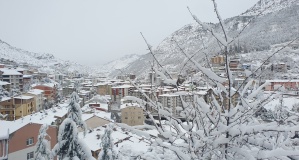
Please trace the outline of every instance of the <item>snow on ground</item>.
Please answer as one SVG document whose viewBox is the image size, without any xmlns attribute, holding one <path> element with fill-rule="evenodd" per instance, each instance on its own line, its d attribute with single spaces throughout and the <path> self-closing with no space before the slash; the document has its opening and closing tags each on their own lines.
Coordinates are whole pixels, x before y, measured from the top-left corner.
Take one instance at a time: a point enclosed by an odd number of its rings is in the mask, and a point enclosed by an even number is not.
<svg viewBox="0 0 299 160">
<path fill-rule="evenodd" d="M 44 91 L 39 89 L 31 89 L 31 90 L 27 92 L 27 93 L 35 95 L 38 95 L 44 93 Z"/>
<path fill-rule="evenodd" d="M 290 110 L 291 110 L 294 104 L 299 104 L 299 97 L 285 97 L 284 96 L 283 101 L 284 106 L 285 106 Z M 276 105 L 279 105 L 280 103 L 278 98 L 276 99 L 275 99 L 269 102 L 269 103 L 264 106 L 266 108 L 264 109 L 270 110 L 274 110 Z"/>
<path fill-rule="evenodd" d="M 85 121 L 89 119 L 94 116 L 95 116 L 105 119 L 109 121 L 114 121 L 109 117 L 111 117 L 111 113 L 110 112 L 100 111 L 93 109 L 89 107 L 87 106 L 89 105 L 84 105 L 86 106 L 82 107 L 82 112 L 83 110 L 82 116 L 82 120 Z M 108 105 L 106 104 L 99 104 L 101 105 L 100 108 L 104 107 L 103 108 L 108 110 Z"/>
<path fill-rule="evenodd" d="M 126 147 L 131 148 L 133 152 L 145 152 L 149 149 L 149 145 L 148 141 L 137 135 L 126 131 L 116 125 L 114 125 L 114 129 L 111 135 L 115 144 L 115 150 L 117 151 L 122 147 Z M 92 151 L 96 151 L 102 148 L 101 145 L 101 137 L 104 133 L 105 128 L 103 127 L 99 127 L 94 129 L 91 133 L 87 133 L 85 137 L 84 138 L 83 132 L 79 132 L 79 138 L 81 138 L 89 147 Z"/>
<path fill-rule="evenodd" d="M 7 135 L 7 131 L 9 128 L 9 133 L 12 133 L 26 125 L 30 123 L 45 124 L 51 125 L 52 124 L 56 121 L 57 117 L 62 117 L 66 115 L 68 111 L 68 103 L 62 103 L 64 104 L 59 104 L 59 106 L 58 107 L 54 107 L 44 111 L 36 112 L 30 115 L 24 116 L 24 117 L 14 121 L 6 121 L 0 120 L 0 137 L 6 136 Z M 94 113 L 88 112 L 90 113 L 84 113 L 83 111 L 82 118 L 84 120 L 86 120 L 90 118 L 95 115 L 97 116 L 105 119 L 111 121 L 110 117 L 110 113 L 101 111 L 95 111 Z M 108 108 L 106 104 L 101 104 L 101 106 Z M 88 104 L 83 107 L 87 108 Z"/>
<path fill-rule="evenodd" d="M 4 136 L 2 135 L 8 133 L 5 131 L 9 130 L 9 133 L 12 133 L 26 125 L 30 123 L 45 124 L 51 125 L 57 118 L 55 118 L 56 116 L 61 117 L 67 113 L 68 109 L 66 106 L 68 106 L 68 104 L 60 104 L 60 106 L 49 109 L 45 111 L 36 112 L 30 115 L 25 116 L 22 118 L 18 119 L 14 121 L 6 121 L 0 120 L 0 124 L 1 128 L 0 137 Z"/>
<path fill-rule="evenodd" d="M 106 71 L 111 73 L 111 71 L 124 68 L 134 61 L 135 61 L 140 58 L 140 55 L 132 54 L 131 54 L 120 58 L 107 63 L 101 66 L 101 70 Z"/>
<path fill-rule="evenodd" d="M 83 113 L 87 113 L 94 112 L 101 115 L 100 116 L 100 117 L 103 116 L 105 116 L 110 117 L 110 113 L 102 111 L 97 111 L 96 108 L 101 108 L 107 111 L 108 109 L 108 104 L 106 103 L 95 103 L 93 102 L 85 105 L 81 108 Z M 93 107 L 95 108 L 89 107 L 89 104 L 100 104 L 100 107 Z M 105 117 L 102 117 L 103 118 Z"/>
</svg>

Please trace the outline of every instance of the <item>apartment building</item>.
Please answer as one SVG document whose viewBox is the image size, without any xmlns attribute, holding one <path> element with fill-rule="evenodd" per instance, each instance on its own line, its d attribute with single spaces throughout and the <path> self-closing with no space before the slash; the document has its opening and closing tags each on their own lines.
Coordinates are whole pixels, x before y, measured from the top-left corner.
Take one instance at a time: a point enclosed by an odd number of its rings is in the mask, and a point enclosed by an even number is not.
<svg viewBox="0 0 299 160">
<path fill-rule="evenodd" d="M 131 126 L 142 125 L 144 124 L 144 119 L 145 119 L 143 111 L 143 109 L 137 105 L 133 105 L 133 104 L 128 103 L 121 106 L 121 122 Z"/>
<path fill-rule="evenodd" d="M 129 85 L 125 85 L 127 84 L 123 85 L 111 87 L 111 98 L 112 102 L 120 102 L 120 100 L 124 97 L 129 95 L 129 91 L 133 88 L 134 88 L 133 86 Z"/>
<path fill-rule="evenodd" d="M 62 96 L 65 97 L 70 96 L 75 90 L 76 89 L 72 86 L 66 86 L 68 87 L 63 87 L 62 90 Z"/>
<path fill-rule="evenodd" d="M 37 85 L 32 88 L 42 90 L 44 91 L 44 97 L 48 99 L 54 99 L 54 95 L 56 94 L 56 88 L 55 84 L 51 83 L 47 83 L 43 84 Z"/>
<path fill-rule="evenodd" d="M 97 92 L 99 95 L 111 95 L 111 90 L 112 92 L 111 88 L 111 86 L 112 88 L 111 83 L 107 82 L 102 82 L 104 83 L 98 83 L 96 84 Z"/>
<path fill-rule="evenodd" d="M 293 91 L 298 91 L 299 89 L 299 80 L 282 80 L 279 79 L 275 80 L 266 80 L 266 83 L 269 83 L 269 85 L 265 86 L 265 90 L 268 91 L 273 91 L 277 89 L 278 87 L 283 86 L 285 89 Z"/>
<path fill-rule="evenodd" d="M 34 97 L 35 107 L 36 107 L 36 111 L 39 111 L 45 108 L 43 108 L 44 96 L 44 91 L 42 90 L 37 89 L 33 89 L 29 91 L 24 95 L 32 96 Z"/>
<path fill-rule="evenodd" d="M 225 64 L 225 57 L 222 55 L 217 55 L 219 56 L 215 56 L 211 58 L 211 62 L 213 66 L 220 66 Z"/>
<path fill-rule="evenodd" d="M 9 121 L 17 120 L 18 119 L 24 116 L 29 115 L 36 111 L 36 101 L 33 96 L 23 95 L 19 95 L 21 96 L 11 97 L 3 97 L 0 101 L 0 110 L 1 114 L 6 115 L 7 115 L 5 119 Z"/>
<path fill-rule="evenodd" d="M 5 82 L 10 83 L 10 87 L 13 88 L 17 88 L 21 91 L 23 91 L 23 74 L 17 71 L 16 69 L 12 68 L 0 68 L 0 79 Z"/>
<path fill-rule="evenodd" d="M 185 103 L 193 102 L 194 98 L 194 94 L 189 93 L 189 92 L 184 91 L 180 91 L 178 92 L 169 94 L 165 94 L 159 95 L 158 100 L 164 108 L 168 109 L 167 110 L 172 112 L 172 115 L 176 117 L 180 117 L 180 114 L 182 110 L 182 105 L 183 107 L 182 101 L 187 102 Z"/>
<path fill-rule="evenodd" d="M 225 92 L 221 91 L 221 98 L 219 95 L 215 94 L 214 90 L 212 89 L 210 89 L 206 92 L 208 93 L 204 96 L 204 100 L 208 103 L 211 103 L 212 99 L 212 94 L 215 97 L 220 106 L 222 106 L 226 108 L 227 110 L 229 106 L 229 104 L 228 106 L 229 102 L 229 99 L 226 94 Z M 232 96 L 231 99 L 231 105 L 235 108 L 238 103 L 240 99 L 240 95 L 238 92 Z"/>
<path fill-rule="evenodd" d="M 1 114 L 6 115 L 7 115 L 5 119 L 11 121 L 15 120 L 14 119 L 14 113 L 15 109 L 14 108 L 13 99 L 10 97 L 3 97 L 0 101 L 0 110 Z"/>
<path fill-rule="evenodd" d="M 164 108 L 164 109 L 168 108 L 168 112 L 169 111 L 174 115 L 176 115 L 176 108 L 178 105 L 178 101 L 179 97 L 178 95 L 170 94 L 161 94 L 163 95 L 159 95 L 159 101 L 162 105 Z"/>
<path fill-rule="evenodd" d="M 29 115 L 36 111 L 36 104 L 33 96 L 19 95 L 21 96 L 14 97 L 14 103 L 13 101 L 15 108 L 15 119 L 18 119 L 24 116 Z"/>
</svg>

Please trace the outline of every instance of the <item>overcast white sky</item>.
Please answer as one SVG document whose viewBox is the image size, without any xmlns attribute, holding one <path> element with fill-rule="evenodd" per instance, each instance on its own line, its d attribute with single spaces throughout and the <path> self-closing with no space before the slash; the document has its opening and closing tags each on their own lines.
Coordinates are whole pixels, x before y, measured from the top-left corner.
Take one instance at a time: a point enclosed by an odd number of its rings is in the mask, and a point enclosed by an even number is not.
<svg viewBox="0 0 299 160">
<path fill-rule="evenodd" d="M 186 7 L 189 6 L 192 11 L 200 19 L 205 22 L 216 22 L 216 17 L 213 10 L 211 0 L 83 0 L 4 0 L 0 0 L 0 39 L 7 42 L 13 46 L 30 51 L 41 53 L 50 53 L 59 58 L 78 62 L 82 64 L 91 65 L 99 65 L 115 59 L 127 54 L 142 54 L 147 53 L 146 46 L 140 34 L 142 32 L 151 45 L 155 47 L 165 38 L 178 29 L 189 23 L 194 22 Z M 253 6 L 258 0 L 217 0 L 219 11 L 223 18 L 227 18 L 238 15 Z"/>
</svg>

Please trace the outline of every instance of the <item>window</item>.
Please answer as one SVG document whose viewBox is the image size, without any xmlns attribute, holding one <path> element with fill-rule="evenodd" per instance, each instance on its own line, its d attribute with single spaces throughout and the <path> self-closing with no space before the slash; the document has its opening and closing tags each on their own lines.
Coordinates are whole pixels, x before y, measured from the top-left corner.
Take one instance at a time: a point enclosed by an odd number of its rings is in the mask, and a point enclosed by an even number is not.
<svg viewBox="0 0 299 160">
<path fill-rule="evenodd" d="M 28 139 L 27 138 L 26 144 L 27 146 L 32 145 L 33 145 L 34 141 L 33 137 Z"/>
<path fill-rule="evenodd" d="M 140 115 L 138 118 L 139 119 L 141 119 Z"/>
<path fill-rule="evenodd" d="M 125 119 L 128 119 L 128 117 L 125 117 Z"/>
<path fill-rule="evenodd" d="M 34 152 L 29 152 L 31 153 L 27 153 L 27 160 L 33 160 L 34 156 Z"/>
</svg>

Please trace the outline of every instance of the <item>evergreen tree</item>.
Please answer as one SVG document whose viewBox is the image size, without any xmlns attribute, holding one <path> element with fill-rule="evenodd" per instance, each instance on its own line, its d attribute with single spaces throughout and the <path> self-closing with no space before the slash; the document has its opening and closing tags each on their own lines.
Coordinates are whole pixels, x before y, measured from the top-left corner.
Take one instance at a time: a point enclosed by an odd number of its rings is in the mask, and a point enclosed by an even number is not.
<svg viewBox="0 0 299 160">
<path fill-rule="evenodd" d="M 81 88 L 80 81 L 79 82 L 78 80 L 74 82 L 74 88 L 77 93 L 80 91 L 80 86 Z"/>
<path fill-rule="evenodd" d="M 54 103 L 54 101 L 52 100 L 47 99 L 45 100 L 44 101 L 43 105 L 44 109 L 48 109 L 53 107 Z"/>
<path fill-rule="evenodd" d="M 51 152 L 50 144 L 46 137 L 50 137 L 49 136 L 46 131 L 47 131 L 48 127 L 49 129 L 48 125 L 44 124 L 45 125 L 42 125 L 39 131 L 38 140 L 36 144 L 36 152 L 35 150 L 36 156 L 35 160 L 49 160 L 53 159 Z"/>
<path fill-rule="evenodd" d="M 55 85 L 55 91 L 56 91 L 54 96 L 54 100 L 56 104 L 60 103 L 62 98 L 62 97 L 59 91 L 57 91 L 61 88 L 57 85 Z"/>
<path fill-rule="evenodd" d="M 23 86 L 23 91 L 26 92 L 30 91 L 32 88 L 31 87 L 31 83 L 29 82 L 30 83 L 25 83 Z"/>
<path fill-rule="evenodd" d="M 9 97 L 9 93 L 1 86 L 0 87 L 0 100 L 2 100 L 2 98 L 7 97 Z"/>
<path fill-rule="evenodd" d="M 84 131 L 85 134 L 87 130 L 87 128 L 85 123 L 82 119 L 82 112 L 79 104 L 78 104 L 80 100 L 79 101 L 79 97 L 77 93 L 75 92 L 73 92 L 70 99 L 69 109 L 68 114 L 68 118 L 72 119 L 76 124 L 77 125 L 79 125 Z"/>
<path fill-rule="evenodd" d="M 283 95 L 280 95 L 279 100 L 279 104 L 276 105 L 274 109 L 275 109 L 273 115 L 274 120 L 279 124 L 281 124 L 288 123 L 291 116 L 293 116 L 293 114 L 288 110 L 286 106 L 284 106 Z"/>
<path fill-rule="evenodd" d="M 13 97 L 21 94 L 19 87 L 15 86 L 12 88 L 11 89 L 10 97 L 11 95 Z"/>
<path fill-rule="evenodd" d="M 92 159 L 92 156 L 90 150 L 83 141 L 78 138 L 78 134 L 77 127 L 75 123 L 72 119 L 68 118 L 66 118 L 62 123 L 59 128 L 58 137 L 58 143 L 54 146 L 53 151 L 53 156 L 58 155 L 59 159 L 62 160 L 78 160 L 76 159 L 84 160 L 88 160 Z"/>
<path fill-rule="evenodd" d="M 82 112 L 80 107 L 78 103 L 79 101 L 79 97 L 76 92 L 73 92 L 71 96 L 68 113 L 68 118 L 65 119 L 62 123 L 59 128 L 58 138 L 58 142 L 55 146 L 53 150 L 54 155 L 58 155 L 59 159 L 68 160 L 76 160 L 74 159 L 87 160 L 92 159 L 92 156 L 90 150 L 85 144 L 83 141 L 78 138 L 77 124 L 78 125 L 84 129 L 84 135 L 86 132 L 87 128 L 85 123 L 82 119 Z"/>
<path fill-rule="evenodd" d="M 116 154 L 113 148 L 114 147 L 113 138 L 111 136 L 112 130 L 112 126 L 110 125 L 108 125 L 104 132 L 104 134 L 101 139 L 101 141 L 102 149 L 100 153 L 99 152 L 98 160 L 112 160 L 116 159 Z"/>
</svg>

